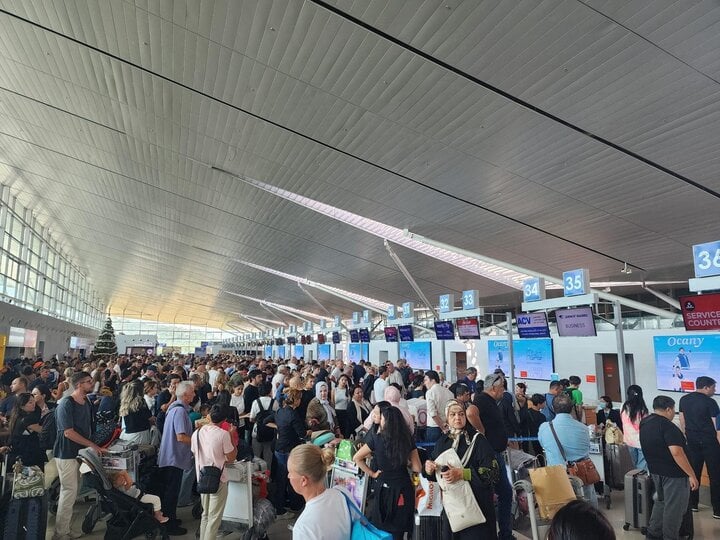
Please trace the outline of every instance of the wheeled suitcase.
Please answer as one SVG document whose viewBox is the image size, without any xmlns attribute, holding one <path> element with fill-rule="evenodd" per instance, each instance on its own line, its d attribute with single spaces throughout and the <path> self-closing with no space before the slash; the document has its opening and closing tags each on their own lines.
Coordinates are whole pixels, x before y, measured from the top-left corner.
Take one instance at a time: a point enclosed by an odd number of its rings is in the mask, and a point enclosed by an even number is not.
<svg viewBox="0 0 720 540">
<path fill-rule="evenodd" d="M 417 513 L 415 514 L 412 540 L 437 540 L 443 538 L 443 520 L 442 516 L 419 516 Z"/>
<path fill-rule="evenodd" d="M 638 528 L 644 536 L 646 534 L 652 510 L 654 489 L 651 477 L 648 472 L 640 469 L 633 469 L 626 474 L 624 483 L 625 497 L 625 522 L 623 529 L 627 531 L 630 527 Z"/>
<path fill-rule="evenodd" d="M 605 483 L 612 489 L 620 490 L 624 489 L 625 477 L 630 470 L 634 469 L 634 465 L 627 445 L 623 444 L 607 444 L 605 448 L 605 458 L 604 462 L 605 468 Z"/>
<path fill-rule="evenodd" d="M 19 499 L 11 499 L 5 516 L 4 533 L 3 538 L 19 540 L 45 540 L 47 525 L 47 494 L 40 497 L 36 497 Z"/>
</svg>

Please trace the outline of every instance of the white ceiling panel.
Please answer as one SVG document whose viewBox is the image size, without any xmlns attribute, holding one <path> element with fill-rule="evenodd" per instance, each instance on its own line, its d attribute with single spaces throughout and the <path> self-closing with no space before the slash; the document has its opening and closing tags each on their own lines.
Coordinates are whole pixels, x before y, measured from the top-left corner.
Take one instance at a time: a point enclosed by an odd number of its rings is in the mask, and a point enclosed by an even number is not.
<svg viewBox="0 0 720 540">
<path fill-rule="evenodd" d="M 616 278 L 623 262 L 633 265 L 640 276 L 683 280 L 689 277 L 692 244 L 720 238 L 719 220 L 696 218 L 718 215 L 720 150 L 719 9 L 714 3 L 594 1 L 448 2 L 337 1 L 333 12 L 312 1 L 172 1 L 0 1 L 0 176 L 69 249 L 113 310 L 134 309 L 176 320 L 224 324 L 239 312 L 259 309 L 257 302 L 217 292 L 227 290 L 312 311 L 318 308 L 292 281 L 232 261 L 238 259 L 395 303 L 415 298 L 415 294 L 386 254 L 381 238 L 247 184 L 247 178 L 537 272 L 558 275 L 567 268 L 588 267 L 594 279 Z M 479 287 L 485 297 L 516 304 L 519 297 L 512 289 L 398 246 L 398 252 L 431 298 L 443 292 Z M 358 306 L 320 292 L 325 306 L 346 316 Z"/>
</svg>

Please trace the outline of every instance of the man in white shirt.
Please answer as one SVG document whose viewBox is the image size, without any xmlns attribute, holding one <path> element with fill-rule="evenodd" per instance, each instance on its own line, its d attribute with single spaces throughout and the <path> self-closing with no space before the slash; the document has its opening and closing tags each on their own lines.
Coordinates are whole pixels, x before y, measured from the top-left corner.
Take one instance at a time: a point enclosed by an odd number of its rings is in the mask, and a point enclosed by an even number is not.
<svg viewBox="0 0 720 540">
<path fill-rule="evenodd" d="M 389 374 L 387 370 L 386 366 L 379 366 L 377 372 L 378 374 L 373 386 L 374 402 L 376 403 L 384 400 L 384 396 L 385 390 L 388 386 L 387 379 Z"/>
<path fill-rule="evenodd" d="M 403 390 L 405 387 L 403 379 L 401 372 L 396 369 L 392 362 L 389 362 L 386 364 L 389 375 L 387 381 L 388 384 L 397 383 Z"/>
<path fill-rule="evenodd" d="M 427 415 L 426 442 L 436 442 L 446 430 L 446 420 L 444 413 L 447 402 L 454 398 L 452 392 L 441 385 L 438 373 L 433 370 L 425 371 L 424 382 L 426 389 Z"/>
<path fill-rule="evenodd" d="M 288 372 L 288 368 L 282 365 L 278 367 L 277 372 L 272 378 L 271 383 L 272 388 L 271 393 L 271 397 L 275 397 L 278 389 L 283 383 L 286 376 Z"/>
<path fill-rule="evenodd" d="M 207 364 L 208 369 L 207 374 L 208 378 L 208 382 L 212 388 L 215 388 L 215 384 L 218 377 L 221 371 L 216 367 L 216 362 L 212 361 Z"/>
</svg>

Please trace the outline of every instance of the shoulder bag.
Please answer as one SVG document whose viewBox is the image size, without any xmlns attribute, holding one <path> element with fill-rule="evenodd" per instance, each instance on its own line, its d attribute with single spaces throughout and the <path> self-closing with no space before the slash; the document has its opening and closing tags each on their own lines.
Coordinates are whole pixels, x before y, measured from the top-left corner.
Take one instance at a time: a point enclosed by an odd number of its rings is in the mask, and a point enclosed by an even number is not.
<svg viewBox="0 0 720 540">
<path fill-rule="evenodd" d="M 201 494 L 213 494 L 217 493 L 220 487 L 221 477 L 224 465 L 222 469 L 213 465 L 207 465 L 200 468 L 200 475 L 197 482 L 197 491 Z M 199 428 L 195 434 L 197 438 L 198 456 L 199 457 L 201 453 L 201 445 L 199 433 L 204 428 Z"/>
<path fill-rule="evenodd" d="M 393 540 L 393 535 L 374 526 L 360 510 L 348 494 L 342 489 L 337 490 L 345 497 L 351 520 L 351 540 Z"/>
<path fill-rule="evenodd" d="M 436 477 L 442 492 L 443 506 L 451 528 L 454 533 L 461 531 L 475 525 L 484 524 L 486 520 L 473 493 L 469 482 L 462 480 L 452 483 L 446 481 L 436 472 Z M 471 457 L 478 435 L 477 432 L 461 460 L 455 449 L 451 448 L 441 453 L 434 461 L 439 467 L 446 466 L 453 468 L 465 468 Z"/>
<path fill-rule="evenodd" d="M 552 422 L 549 422 L 549 426 L 552 432 L 554 438 L 557 444 L 563 459 L 566 462 L 568 475 L 569 474 L 578 478 L 582 481 L 584 485 L 593 485 L 601 480 L 600 476 L 594 464 L 590 458 L 586 458 L 573 462 L 568 462 L 564 449 L 559 440 Z"/>
</svg>

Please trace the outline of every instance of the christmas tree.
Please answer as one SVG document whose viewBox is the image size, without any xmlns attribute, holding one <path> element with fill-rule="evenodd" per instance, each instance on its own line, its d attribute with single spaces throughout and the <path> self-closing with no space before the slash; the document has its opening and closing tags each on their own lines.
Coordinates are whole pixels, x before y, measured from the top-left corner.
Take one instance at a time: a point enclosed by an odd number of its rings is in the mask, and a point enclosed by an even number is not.
<svg viewBox="0 0 720 540">
<path fill-rule="evenodd" d="M 93 351 L 93 356 L 108 356 L 117 354 L 117 348 L 114 331 L 111 319 L 108 317 L 104 327 L 97 339 Z"/>
</svg>

